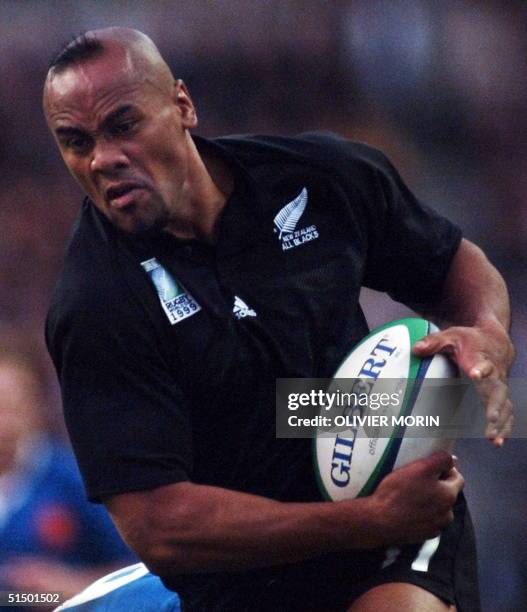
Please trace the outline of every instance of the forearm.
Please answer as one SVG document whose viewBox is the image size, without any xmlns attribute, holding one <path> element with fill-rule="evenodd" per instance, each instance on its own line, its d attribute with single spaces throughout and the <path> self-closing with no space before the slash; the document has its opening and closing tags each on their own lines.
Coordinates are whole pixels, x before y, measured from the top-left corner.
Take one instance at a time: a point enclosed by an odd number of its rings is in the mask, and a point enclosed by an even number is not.
<svg viewBox="0 0 527 612">
<path fill-rule="evenodd" d="M 375 502 L 370 498 L 346 502 L 283 503 L 257 496 L 208 486 L 180 483 L 185 487 L 181 503 L 174 503 L 171 487 L 163 487 L 156 494 L 155 505 L 157 509 L 152 515 L 148 528 L 149 533 L 142 541 L 151 543 L 142 551 L 137 549 L 142 543 L 129 541 L 153 571 L 162 575 L 189 573 L 238 570 L 291 562 L 346 548 L 371 548 L 382 544 L 378 526 L 373 518 Z M 126 526 L 121 525 L 123 536 L 127 537 Z"/>
<path fill-rule="evenodd" d="M 445 282 L 441 298 L 436 305 L 427 310 L 424 314 L 438 322 L 442 327 L 455 325 L 468 326 L 492 326 L 498 324 L 508 331 L 510 324 L 510 309 L 508 293 L 505 283 L 501 275 L 489 261 L 479 247 L 468 241 L 463 240 L 453 260 Z"/>
<path fill-rule="evenodd" d="M 164 577 L 197 572 L 233 571 L 289 563 L 336 551 L 366 549 L 395 544 L 419 542 L 437 535 L 451 519 L 451 508 L 463 483 L 449 453 L 439 452 L 394 471 L 384 478 L 371 496 L 354 500 L 335 502 L 285 503 L 254 495 L 188 482 L 175 483 L 150 490 L 120 494 L 104 501 L 123 537 L 152 571 Z"/>
<path fill-rule="evenodd" d="M 490 263 L 478 247 L 467 241 L 463 240 L 453 260 L 444 285 L 442 297 L 430 311 L 423 313 L 444 328 L 442 332 L 431 334 L 414 345 L 413 352 L 421 357 L 428 357 L 440 352 L 448 354 L 464 374 L 473 381 L 486 409 L 487 425 L 484 435 L 497 446 L 501 446 L 511 433 L 513 421 L 512 409 L 507 380 L 508 373 L 514 359 L 515 351 L 508 333 L 510 325 L 510 310 L 508 293 L 502 277 Z"/>
</svg>

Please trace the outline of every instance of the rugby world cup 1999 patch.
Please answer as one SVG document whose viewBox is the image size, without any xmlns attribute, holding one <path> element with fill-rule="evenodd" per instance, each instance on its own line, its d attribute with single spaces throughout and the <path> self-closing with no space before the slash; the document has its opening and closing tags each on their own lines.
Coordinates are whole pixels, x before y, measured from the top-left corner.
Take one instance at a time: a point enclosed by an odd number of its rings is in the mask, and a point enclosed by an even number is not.
<svg viewBox="0 0 527 612">
<path fill-rule="evenodd" d="M 155 257 L 141 262 L 141 265 L 149 277 L 155 287 L 159 297 L 162 307 L 170 322 L 173 325 L 195 314 L 201 310 L 201 306 L 196 301 L 157 260 Z"/>
</svg>

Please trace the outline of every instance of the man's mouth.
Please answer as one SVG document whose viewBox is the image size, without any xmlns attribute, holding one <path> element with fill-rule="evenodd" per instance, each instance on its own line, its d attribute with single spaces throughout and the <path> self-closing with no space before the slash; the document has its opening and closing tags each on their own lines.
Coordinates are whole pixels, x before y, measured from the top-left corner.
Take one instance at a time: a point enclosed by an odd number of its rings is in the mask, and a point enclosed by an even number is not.
<svg viewBox="0 0 527 612">
<path fill-rule="evenodd" d="M 124 182 L 111 186 L 106 191 L 106 199 L 111 206 L 115 208 L 122 208 L 127 206 L 133 202 L 138 196 L 140 191 L 144 190 L 144 186 L 142 184 L 134 182 Z"/>
</svg>

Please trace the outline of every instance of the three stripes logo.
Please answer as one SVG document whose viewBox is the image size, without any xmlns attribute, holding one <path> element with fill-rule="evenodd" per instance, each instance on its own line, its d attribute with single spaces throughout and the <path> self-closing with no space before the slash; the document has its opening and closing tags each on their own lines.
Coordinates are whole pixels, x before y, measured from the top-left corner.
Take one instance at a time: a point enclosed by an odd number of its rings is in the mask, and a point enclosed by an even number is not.
<svg viewBox="0 0 527 612">
<path fill-rule="evenodd" d="M 278 238 L 284 251 L 297 247 L 305 243 L 318 238 L 319 234 L 315 225 L 310 226 L 297 230 L 296 227 L 300 219 L 306 208 L 308 201 L 308 194 L 307 189 L 305 186 L 297 197 L 283 207 L 274 218 L 274 232 L 278 234 Z"/>
</svg>

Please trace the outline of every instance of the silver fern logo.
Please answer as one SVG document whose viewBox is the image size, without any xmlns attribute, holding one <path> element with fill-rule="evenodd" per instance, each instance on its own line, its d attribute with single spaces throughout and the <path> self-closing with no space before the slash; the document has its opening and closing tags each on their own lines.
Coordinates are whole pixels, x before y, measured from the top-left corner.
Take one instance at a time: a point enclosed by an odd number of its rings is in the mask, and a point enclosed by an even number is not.
<svg viewBox="0 0 527 612">
<path fill-rule="evenodd" d="M 251 308 L 238 296 L 234 296 L 233 313 L 237 319 L 241 319 L 247 317 L 256 317 L 257 313 Z"/>
<path fill-rule="evenodd" d="M 308 192 L 305 186 L 297 197 L 283 207 L 274 218 L 274 232 L 278 234 L 278 238 L 284 251 L 293 248 L 320 237 L 315 224 L 296 231 L 296 227 L 300 219 L 306 208 L 308 201 Z"/>
</svg>

